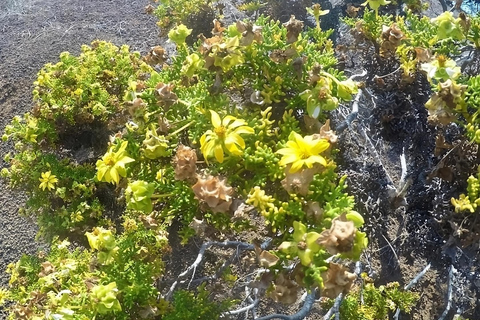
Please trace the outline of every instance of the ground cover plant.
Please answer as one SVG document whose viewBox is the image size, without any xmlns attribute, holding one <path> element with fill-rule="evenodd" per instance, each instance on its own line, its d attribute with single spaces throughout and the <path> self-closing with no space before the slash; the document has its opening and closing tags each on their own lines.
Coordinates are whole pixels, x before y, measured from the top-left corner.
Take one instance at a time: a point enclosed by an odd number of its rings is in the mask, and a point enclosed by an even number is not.
<svg viewBox="0 0 480 320">
<path fill-rule="evenodd" d="M 357 262 L 368 245 L 367 234 L 361 230 L 366 220 L 356 209 L 353 196 L 347 193 L 346 176 L 338 174 L 336 160 L 341 156 L 336 146 L 338 138 L 330 126 L 329 115 L 342 104 L 356 105 L 366 86 L 354 80 L 358 75 L 347 76 L 339 69 L 330 30 L 321 30 L 320 20 L 329 13 L 317 4 L 305 9 L 316 23 L 309 28 L 293 16 L 283 24 L 264 16 L 227 25 L 214 19 L 211 35 L 188 41 L 192 31 L 181 16 L 167 35 L 176 48 L 173 53 L 158 45 L 144 56 L 99 40 L 84 46 L 79 57 L 63 52 L 58 63 L 44 66 L 35 82 L 33 111 L 13 119 L 2 139 L 14 143 L 14 151 L 4 158 L 10 165 L 1 171 L 12 187 L 24 190 L 29 197 L 23 213 L 36 218 L 40 229 L 39 236 L 51 243 L 50 249 L 33 256 L 26 255 L 7 269 L 11 276 L 8 290 L 2 290 L 0 300 L 9 301 L 10 319 L 181 319 L 197 317 L 234 318 L 241 313 L 254 314 L 261 298 L 285 304 L 296 303 L 305 290 L 305 304 L 297 317 L 306 317 L 317 295 L 324 297 L 328 319 L 334 312 L 343 319 L 377 319 L 411 311 L 419 296 L 393 283 L 377 287 L 366 280 Z M 379 60 L 398 65 L 398 85 L 401 89 L 416 81 L 427 81 L 434 91 L 425 105 L 441 142 L 442 124 L 463 123 L 469 138 L 476 142 L 476 78 L 472 73 L 461 76 L 454 60 L 460 43 L 475 52 L 478 42 L 474 17 L 452 18 L 447 13 L 432 21 L 407 13 L 404 18 L 378 15 L 379 4 L 368 3 L 374 11 L 365 10 L 362 18 L 346 19 L 357 38 L 372 47 Z M 173 231 L 184 245 L 198 237 L 204 241 L 196 261 L 176 278 L 166 279 L 164 257 L 172 251 Z M 211 274 L 199 279 L 194 278 L 209 248 L 236 249 Z M 468 194 L 451 199 L 456 211 L 475 211 L 478 200 L 478 176 L 468 179 Z M 231 286 L 234 294 L 223 299 L 209 296 L 217 281 Z M 409 183 L 405 179 L 393 196 L 400 201 Z M 230 268 L 237 259 L 243 267 Z M 444 140 L 438 148 L 448 149 Z M 188 304 L 194 313 L 185 313 Z"/>
</svg>

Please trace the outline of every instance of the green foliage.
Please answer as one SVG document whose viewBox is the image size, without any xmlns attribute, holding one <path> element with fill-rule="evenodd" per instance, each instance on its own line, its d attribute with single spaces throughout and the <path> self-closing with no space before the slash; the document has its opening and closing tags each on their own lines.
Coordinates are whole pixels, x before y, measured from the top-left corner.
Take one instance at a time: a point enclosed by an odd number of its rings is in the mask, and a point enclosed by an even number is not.
<svg viewBox="0 0 480 320">
<path fill-rule="evenodd" d="M 382 0 L 368 0 L 361 5 L 365 6 L 368 4 L 370 8 L 371 9 L 375 11 L 375 15 L 378 19 L 378 9 L 382 6 L 390 4 L 390 1 Z"/>
<path fill-rule="evenodd" d="M 36 256 L 23 256 L 17 263 L 9 265 L 8 270 L 11 276 L 8 298 L 17 302 L 12 308 L 9 319 L 24 319 L 21 315 L 27 315 L 29 319 L 42 319 L 48 315 L 56 314 L 63 315 L 65 319 L 112 319 L 135 319 L 145 308 L 156 308 L 158 292 L 151 281 L 161 276 L 163 269 L 163 263 L 160 258 L 168 249 L 168 243 L 161 228 L 145 229 L 142 223 L 130 221 L 130 229 L 121 236 L 115 236 L 110 230 L 96 229 L 87 236 L 93 251 L 80 249 L 70 250 L 71 246 L 68 241 L 53 241 L 48 254 L 41 253 Z M 106 260 L 107 253 L 115 252 L 115 255 L 109 254 Z M 93 254 L 98 250 L 98 255 Z"/>
<path fill-rule="evenodd" d="M 175 293 L 172 305 L 172 309 L 162 317 L 162 320 L 182 320 L 187 319 L 210 320 L 220 319 L 221 313 L 227 311 L 232 302 L 227 301 L 217 302 L 209 300 L 210 293 L 203 285 L 197 288 L 197 294 L 190 291 L 180 290 Z"/>
<path fill-rule="evenodd" d="M 458 199 L 452 198 L 451 201 L 455 208 L 455 212 L 469 211 L 470 213 L 474 213 L 480 204 L 480 171 L 478 171 L 476 176 L 471 175 L 467 180 L 468 185 L 467 190 L 467 194 L 461 194 Z M 479 166 L 478 170 L 480 170 Z"/>
<path fill-rule="evenodd" d="M 117 47 L 104 41 L 95 41 L 90 46 L 84 45 L 80 56 L 76 57 L 67 52 L 60 54 L 60 61 L 54 65 L 48 64 L 38 73 L 38 77 L 34 84 L 33 97 L 36 104 L 31 114 L 44 121 L 48 121 L 50 125 L 55 126 L 57 132 L 70 129 L 68 125 L 75 125 L 79 126 L 85 123 L 90 123 L 96 120 L 101 121 L 106 121 L 122 112 L 121 99 L 131 77 L 143 71 L 148 71 L 147 67 L 142 65 L 139 53 L 130 53 L 128 46 Z M 40 133 L 35 140 L 41 141 L 44 135 Z"/>
<path fill-rule="evenodd" d="M 155 9 L 153 13 L 159 20 L 157 23 L 160 28 L 168 30 L 174 25 L 185 23 L 188 17 L 198 14 L 202 10 L 208 10 L 211 5 L 211 1 L 197 0 L 159 0 L 160 4 Z"/>
<path fill-rule="evenodd" d="M 416 293 L 402 290 L 397 282 L 393 282 L 377 287 L 372 283 L 366 283 L 362 288 L 357 288 L 344 298 L 340 306 L 340 319 L 345 320 L 388 320 L 395 312 L 397 308 L 406 313 L 410 313 L 413 307 L 417 302 L 420 296 Z"/>
<path fill-rule="evenodd" d="M 142 63 L 138 54 L 97 41 L 77 58 L 63 53 L 60 64 L 46 67 L 40 72 L 36 97 L 40 107 L 22 117 L 16 117 L 5 132 L 16 144 L 14 154 L 7 157 L 11 166 L 2 171 L 12 187 L 24 187 L 29 197 L 26 214 L 37 217 L 43 235 L 74 239 L 86 246 L 85 234 L 91 249 L 70 250 L 54 241 L 50 253 L 40 258 L 28 257 L 11 268 L 13 288 L 7 296 L 14 301 L 11 318 L 21 311 L 39 317 L 52 313 L 75 319 L 139 319 L 139 314 L 164 315 L 164 319 L 217 318 L 227 305 L 210 302 L 208 292 L 202 287 L 197 295 L 181 291 L 176 294 L 173 306 L 159 298 L 154 283 L 163 273 L 162 255 L 169 250 L 166 229 L 176 220 L 180 225 L 179 234 L 183 243 L 207 226 L 229 237 L 236 237 L 239 231 L 260 227 L 250 215 L 255 214 L 276 233 L 271 254 L 281 261 L 271 270 L 277 277 L 285 266 L 300 260 L 297 285 L 309 288 L 323 285 L 332 255 L 344 259 L 358 259 L 367 242 L 365 234 L 359 231 L 364 221 L 353 209 L 354 201 L 345 191 L 345 177 L 337 177 L 334 156 L 334 134 L 325 122 L 329 113 L 342 102 L 351 101 L 357 85 L 334 68 L 337 62 L 330 37 L 332 30 L 303 29 L 303 23 L 293 18 L 284 25 L 262 16 L 255 22 L 238 22 L 227 27 L 215 24 L 213 38 L 201 37 L 194 47 L 184 44 L 190 30 L 180 24 L 168 34 L 178 50 L 167 62 L 153 68 Z M 69 140 L 78 136 L 94 136 L 96 140 L 82 143 L 72 150 L 62 152 Z M 245 201 L 257 210 L 234 212 L 233 200 Z M 50 303 L 32 298 L 26 293 L 36 291 L 56 299 Z M 69 265 L 76 277 L 57 279 L 56 270 L 64 270 Z M 314 123 L 317 129 L 309 132 L 302 130 L 306 121 Z M 162 4 L 162 10 L 181 2 L 169 1 Z M 318 7 L 311 12 L 317 16 L 327 13 Z M 65 108 L 57 107 L 60 97 Z"/>
<path fill-rule="evenodd" d="M 390 15 L 382 15 L 378 16 L 374 10 L 365 9 L 363 16 L 361 19 L 345 17 L 343 21 L 352 28 L 363 35 L 368 39 L 374 41 L 378 41 L 380 38 L 382 32 L 383 26 L 390 26 L 393 21 L 393 17 Z"/>
<path fill-rule="evenodd" d="M 477 49 L 480 48 L 480 15 L 476 14 L 478 15 L 467 17 L 465 17 L 461 22 L 464 27 L 464 30 L 466 30 L 466 36 L 467 40 L 472 42 Z M 460 16 L 461 19 L 464 16 Z"/>
<path fill-rule="evenodd" d="M 94 41 L 91 46 L 83 46 L 81 55 L 76 57 L 66 52 L 61 54 L 58 64 L 48 64 L 39 72 L 33 93 L 35 106 L 31 113 L 15 117 L 10 125 L 6 126 L 3 140 L 12 140 L 15 145 L 14 155 L 8 154 L 5 159 L 11 166 L 2 171 L 2 176 L 9 179 L 10 186 L 25 190 L 29 198 L 23 214 L 38 217 L 40 233 L 49 238 L 56 234 L 75 232 L 82 233 L 84 225 L 109 224 L 108 218 L 104 216 L 105 200 L 95 180 L 95 169 L 91 160 L 99 152 L 104 153 L 107 142 L 100 139 L 107 139 L 109 131 L 117 128 L 117 121 L 122 121 L 124 109 L 123 97 L 130 81 L 152 69 L 142 62 L 138 53 L 130 53 L 127 46 L 117 47 L 104 41 Z M 124 164 L 133 160 L 111 149 L 97 165 L 109 162 L 97 175 L 100 180 L 118 183 L 120 176 L 126 176 Z M 47 172 L 54 178 L 49 184 L 45 179 Z"/>
<path fill-rule="evenodd" d="M 469 113 L 472 115 L 469 122 L 466 126 L 467 133 L 466 133 L 470 140 L 480 144 L 480 121 L 479 117 L 480 113 L 480 76 L 469 77 L 467 84 L 467 89 L 465 95 L 465 99 Z"/>
</svg>

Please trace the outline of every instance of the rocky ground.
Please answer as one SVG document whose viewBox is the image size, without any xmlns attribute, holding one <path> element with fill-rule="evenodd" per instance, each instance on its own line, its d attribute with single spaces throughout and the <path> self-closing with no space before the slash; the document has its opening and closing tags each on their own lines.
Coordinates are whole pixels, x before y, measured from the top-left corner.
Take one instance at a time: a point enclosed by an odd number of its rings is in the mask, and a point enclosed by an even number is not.
<svg viewBox="0 0 480 320">
<path fill-rule="evenodd" d="M 465 181 L 478 165 L 477 149 L 462 140 L 461 128 L 453 124 L 441 131 L 448 143 L 456 146 L 452 152 L 435 154 L 435 140 L 440 130 L 427 123 L 424 105 L 430 93 L 426 80 L 421 78 L 414 85 L 399 87 L 394 76 L 387 76 L 383 85 L 373 80 L 375 75 L 387 75 L 398 67 L 393 61 L 371 61 L 372 53 L 367 51 L 353 50 L 346 53 L 345 73 L 360 74 L 365 67 L 369 73 L 359 79 L 367 85 L 358 98 L 358 114 L 351 116 L 351 106 L 344 106 L 332 114 L 332 118 L 340 137 L 339 169 L 348 176 L 350 192 L 355 195 L 359 210 L 366 218 L 370 245 L 362 261 L 366 271 L 380 284 L 395 280 L 405 285 L 430 263 L 431 268 L 414 288 L 422 297 L 410 316 L 401 315 L 400 319 L 430 320 L 440 318 L 447 305 L 448 287 L 450 282 L 452 306 L 444 319 L 452 319 L 456 313 L 473 319 L 480 319 L 480 300 L 479 226 L 476 218 L 454 213 L 450 201 L 451 196 L 458 196 L 466 187 Z M 39 69 L 47 62 L 55 62 L 62 50 L 78 54 L 82 44 L 87 44 L 96 39 L 108 40 L 117 45 L 128 44 L 132 49 L 145 53 L 150 47 L 162 43 L 154 18 L 143 13 L 148 0 L 4 0 L 0 5 L 0 126 L 2 130 L 13 116 L 30 110 L 32 84 Z M 4 271 L 8 264 L 15 261 L 24 253 L 34 253 L 42 246 L 35 241 L 36 224 L 16 214 L 24 199 L 20 193 L 11 191 L 0 180 L 0 270 Z M 338 43 L 354 43 L 347 29 L 343 28 L 336 33 Z M 197 245 L 181 252 L 187 264 L 195 259 Z M 343 14 L 345 7 L 342 3 L 327 4 L 335 15 Z M 290 16 L 285 10 L 298 1 L 288 1 L 277 14 L 284 20 Z M 441 7 L 433 2 L 427 14 L 441 14 Z M 0 272 L 0 286 L 8 285 L 8 275 Z M 2 156 L 12 147 L 1 143 L 0 152 Z M 236 14 L 231 6 L 226 5 L 231 17 Z M 311 315 L 311 319 L 318 319 L 317 310 Z M 337 22 L 333 17 L 329 23 L 334 27 Z M 402 156 L 406 159 L 402 175 Z"/>
</svg>

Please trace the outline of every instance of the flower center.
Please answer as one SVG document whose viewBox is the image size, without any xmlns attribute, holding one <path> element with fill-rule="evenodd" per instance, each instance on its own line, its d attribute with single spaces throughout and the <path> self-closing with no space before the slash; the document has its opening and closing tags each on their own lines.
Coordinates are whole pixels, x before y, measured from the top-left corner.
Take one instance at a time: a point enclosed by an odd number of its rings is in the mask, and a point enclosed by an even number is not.
<svg viewBox="0 0 480 320">
<path fill-rule="evenodd" d="M 437 58 L 438 63 L 439 67 L 445 67 L 446 59 L 447 58 L 443 55 L 439 55 Z"/>
<path fill-rule="evenodd" d="M 300 250 L 305 250 L 307 249 L 307 245 L 306 242 L 302 241 L 301 241 L 297 243 L 297 248 Z"/>
<path fill-rule="evenodd" d="M 113 166 L 115 163 L 114 157 L 112 155 L 108 155 L 104 161 L 104 163 L 108 166 Z"/>
<path fill-rule="evenodd" d="M 226 134 L 226 130 L 227 131 L 225 127 L 224 126 L 220 126 L 216 128 L 215 127 L 214 131 L 216 135 L 220 138 L 224 138 Z"/>
<path fill-rule="evenodd" d="M 301 154 L 301 159 L 304 160 L 309 158 L 310 156 L 308 153 L 304 152 Z"/>
</svg>

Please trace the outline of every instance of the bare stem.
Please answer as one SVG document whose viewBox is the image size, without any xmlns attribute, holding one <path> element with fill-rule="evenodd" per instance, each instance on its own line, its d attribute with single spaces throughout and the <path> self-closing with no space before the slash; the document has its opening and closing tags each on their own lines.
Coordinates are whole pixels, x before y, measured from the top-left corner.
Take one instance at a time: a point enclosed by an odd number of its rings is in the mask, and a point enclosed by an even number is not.
<svg viewBox="0 0 480 320">
<path fill-rule="evenodd" d="M 276 314 L 269 315 L 255 319 L 258 320 L 268 320 L 272 319 L 293 320 L 303 320 L 309 313 L 310 312 L 315 301 L 315 297 L 316 291 L 315 289 L 313 290 L 307 294 L 303 307 L 296 313 L 292 315 Z"/>
</svg>

